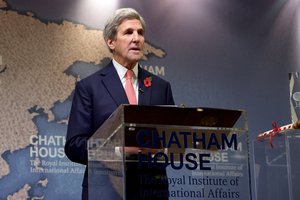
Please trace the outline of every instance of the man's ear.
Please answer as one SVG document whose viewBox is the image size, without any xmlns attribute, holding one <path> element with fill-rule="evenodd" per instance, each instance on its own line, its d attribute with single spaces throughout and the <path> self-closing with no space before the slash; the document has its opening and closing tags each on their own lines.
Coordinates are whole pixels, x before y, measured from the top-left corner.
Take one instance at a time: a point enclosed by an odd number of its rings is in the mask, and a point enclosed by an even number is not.
<svg viewBox="0 0 300 200">
<path fill-rule="evenodd" d="M 107 46 L 113 51 L 115 48 L 115 44 L 114 40 L 110 39 L 108 39 L 107 42 Z"/>
</svg>

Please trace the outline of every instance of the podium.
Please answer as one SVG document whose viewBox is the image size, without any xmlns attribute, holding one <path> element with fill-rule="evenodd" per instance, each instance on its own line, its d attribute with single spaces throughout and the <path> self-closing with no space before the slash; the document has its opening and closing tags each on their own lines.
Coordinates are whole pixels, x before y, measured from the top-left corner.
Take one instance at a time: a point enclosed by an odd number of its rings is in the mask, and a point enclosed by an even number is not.
<svg viewBox="0 0 300 200">
<path fill-rule="evenodd" d="M 290 129 L 277 133 L 272 139 L 272 146 L 270 145 L 270 141 L 269 136 L 262 141 L 257 141 L 259 140 L 253 142 L 254 156 L 255 166 L 254 164 L 255 180 L 255 192 L 257 200 L 296 200 L 300 199 L 300 192 L 299 188 L 300 180 L 300 163 L 299 159 L 300 151 L 300 130 L 296 129 Z"/>
<path fill-rule="evenodd" d="M 181 199 L 190 200 L 232 199 L 239 200 L 251 199 L 249 171 L 248 140 L 248 130 L 246 112 L 241 110 L 234 110 L 207 108 L 187 108 L 172 106 L 157 106 L 121 105 L 103 124 L 88 141 L 88 165 L 89 199 L 122 200 L 177 200 Z"/>
</svg>

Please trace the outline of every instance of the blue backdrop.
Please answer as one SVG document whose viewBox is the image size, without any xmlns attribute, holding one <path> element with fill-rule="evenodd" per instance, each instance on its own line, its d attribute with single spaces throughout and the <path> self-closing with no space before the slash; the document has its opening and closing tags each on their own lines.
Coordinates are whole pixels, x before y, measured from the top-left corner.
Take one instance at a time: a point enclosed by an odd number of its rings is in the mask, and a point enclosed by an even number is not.
<svg viewBox="0 0 300 200">
<path fill-rule="evenodd" d="M 144 17 L 147 25 L 146 34 L 147 43 L 164 51 L 165 55 L 161 58 L 152 54 L 147 56 L 147 60 L 140 62 L 144 67 L 171 82 L 176 105 L 184 104 L 189 107 L 212 107 L 234 109 L 243 109 L 248 112 L 249 126 L 250 149 L 252 153 L 252 142 L 259 133 L 272 128 L 272 122 L 276 120 L 279 125 L 291 124 L 291 119 L 289 99 L 289 84 L 288 73 L 299 71 L 298 49 L 299 45 L 299 2 L 295 0 L 184 0 L 154 0 L 150 1 L 130 0 L 123 0 L 106 2 L 70 0 L 7 0 L 5 7 L 0 8 L 2 12 L 7 11 L 13 11 L 20 15 L 30 16 L 45 24 L 60 24 L 64 21 L 85 25 L 88 30 L 102 30 L 106 18 L 115 9 L 121 7 L 132 7 L 138 10 Z M 82 174 L 82 166 L 76 166 L 80 172 L 64 176 L 57 173 L 53 175 L 33 174 L 25 170 L 30 163 L 24 161 L 24 168 L 20 164 L 16 164 L 16 160 L 26 159 L 30 145 L 22 150 L 13 152 L 5 151 L 0 154 L 4 158 L 15 172 L 0 179 L 0 199 L 4 199 L 20 189 L 26 182 L 33 188 L 29 191 L 29 197 L 45 195 L 45 199 L 60 199 L 55 195 L 69 195 L 69 199 L 79 199 Z M 56 120 L 50 122 L 46 120 L 44 111 L 39 108 L 27 108 L 38 115 L 33 119 L 40 135 L 46 134 L 54 130 L 59 135 L 65 135 L 66 125 L 58 125 L 58 120 L 67 118 L 72 96 L 61 102 L 53 102 L 53 112 Z M 78 60 L 64 72 L 70 75 L 84 77 L 104 66 Z M 41 175 L 48 178 L 49 184 L 47 188 L 34 185 Z M 61 191 L 52 192 L 57 184 L 61 184 Z M 16 177 L 21 172 L 31 176 Z M 250 163 L 254 162 L 251 152 Z M 67 162 L 66 158 L 62 158 L 63 162 Z M 72 184 L 64 184 L 65 180 Z M 48 162 L 56 159 L 49 158 Z M 12 183 L 17 178 L 18 182 Z M 27 14 L 33 12 L 33 16 Z M 51 178 L 54 184 L 51 186 Z M 3 187 L 7 188 L 4 193 Z M 5 30 L 4 26 L 0 30 Z"/>
</svg>

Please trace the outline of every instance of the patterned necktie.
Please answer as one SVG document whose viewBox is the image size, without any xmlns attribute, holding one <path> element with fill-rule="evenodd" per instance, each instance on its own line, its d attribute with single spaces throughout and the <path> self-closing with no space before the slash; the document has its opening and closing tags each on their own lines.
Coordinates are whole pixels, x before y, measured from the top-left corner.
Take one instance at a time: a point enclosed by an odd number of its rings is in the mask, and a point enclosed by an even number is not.
<svg viewBox="0 0 300 200">
<path fill-rule="evenodd" d="M 127 71 L 125 77 L 126 75 L 125 91 L 130 104 L 137 104 L 137 100 L 136 96 L 132 82 L 133 72 L 132 70 L 129 70 Z"/>
</svg>

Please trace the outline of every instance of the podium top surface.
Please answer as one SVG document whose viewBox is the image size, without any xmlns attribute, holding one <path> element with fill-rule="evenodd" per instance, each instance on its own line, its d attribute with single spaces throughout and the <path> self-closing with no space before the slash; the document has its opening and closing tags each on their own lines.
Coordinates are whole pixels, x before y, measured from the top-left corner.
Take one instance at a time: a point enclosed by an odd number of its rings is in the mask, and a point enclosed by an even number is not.
<svg viewBox="0 0 300 200">
<path fill-rule="evenodd" d="M 167 106 L 155 106 L 133 105 L 124 105 L 119 106 L 117 110 L 112 114 L 112 118 L 120 116 L 123 123 L 148 124 L 168 125 L 189 126 L 195 126 L 218 127 L 222 127 L 229 128 L 233 127 L 236 122 L 240 117 L 243 111 L 239 110 L 234 110 L 211 108 L 203 108 L 197 107 L 193 108 L 189 107 Z"/>
</svg>

